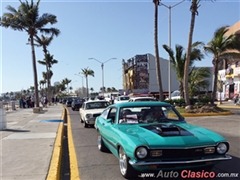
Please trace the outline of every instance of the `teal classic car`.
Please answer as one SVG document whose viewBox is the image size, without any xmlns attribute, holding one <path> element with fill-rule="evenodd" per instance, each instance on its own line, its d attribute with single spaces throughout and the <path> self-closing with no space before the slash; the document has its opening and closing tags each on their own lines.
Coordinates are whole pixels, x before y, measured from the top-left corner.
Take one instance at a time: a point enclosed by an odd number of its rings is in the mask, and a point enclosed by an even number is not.
<svg viewBox="0 0 240 180">
<path fill-rule="evenodd" d="M 96 118 L 95 127 L 99 131 L 98 142 L 98 149 L 101 151 L 106 151 L 110 150 L 119 160 L 120 172 L 125 178 L 129 178 L 138 172 L 146 172 L 164 170 L 175 170 L 199 168 L 209 170 L 218 162 L 231 159 L 231 156 L 227 155 L 229 148 L 229 144 L 225 138 L 218 134 L 210 130 L 204 128 L 189 124 L 185 120 L 173 106 L 167 103 L 161 102 L 129 102 L 125 103 L 122 103 L 110 105 L 103 111 L 101 115 Z"/>
</svg>

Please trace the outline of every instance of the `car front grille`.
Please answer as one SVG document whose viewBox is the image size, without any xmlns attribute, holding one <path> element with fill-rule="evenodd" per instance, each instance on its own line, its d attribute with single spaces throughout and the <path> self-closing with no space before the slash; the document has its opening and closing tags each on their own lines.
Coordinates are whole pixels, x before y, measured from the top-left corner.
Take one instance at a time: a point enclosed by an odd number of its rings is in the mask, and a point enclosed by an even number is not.
<svg viewBox="0 0 240 180">
<path fill-rule="evenodd" d="M 100 113 L 96 114 L 93 114 L 93 118 L 94 117 L 100 116 Z"/>
<path fill-rule="evenodd" d="M 167 158 L 165 159 L 174 158 L 189 158 L 200 157 L 216 155 L 216 150 L 215 153 L 205 154 L 204 152 L 204 148 L 193 148 L 191 149 L 162 149 L 162 154 L 161 158 Z"/>
</svg>

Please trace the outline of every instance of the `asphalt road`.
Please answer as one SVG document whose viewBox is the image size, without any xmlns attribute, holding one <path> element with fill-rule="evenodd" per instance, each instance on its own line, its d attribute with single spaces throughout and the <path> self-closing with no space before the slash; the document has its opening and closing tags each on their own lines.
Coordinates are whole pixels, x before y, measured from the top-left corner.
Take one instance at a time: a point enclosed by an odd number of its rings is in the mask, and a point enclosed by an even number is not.
<svg viewBox="0 0 240 180">
<path fill-rule="evenodd" d="M 121 180 L 125 179 L 120 174 L 118 161 L 113 154 L 109 153 L 103 153 L 98 150 L 97 145 L 97 140 L 98 132 L 93 128 L 84 128 L 83 123 L 80 122 L 79 115 L 78 111 L 72 111 L 69 107 L 69 111 L 71 120 L 73 139 L 77 156 L 78 166 L 80 177 L 81 180 Z M 232 160 L 220 162 L 220 163 L 216 165 L 212 171 L 217 175 L 222 176 L 226 176 L 232 173 L 237 173 L 234 178 L 227 177 L 221 178 L 215 178 L 213 179 L 230 180 L 240 180 L 240 110 L 235 109 L 231 109 L 234 115 L 221 116 L 197 117 L 187 117 L 186 120 L 187 122 L 192 124 L 201 126 L 212 130 L 220 134 L 226 138 L 230 143 L 230 150 L 228 154 L 234 158 Z M 181 178 L 168 178 L 159 176 L 161 177 L 150 179 L 181 179 Z M 184 178 L 187 179 L 207 179 L 205 178 Z M 141 180 L 151 178 L 139 178 L 135 178 Z M 175 172 L 179 174 L 177 175 L 180 177 L 180 172 Z M 162 172 L 163 174 L 168 172 Z"/>
</svg>

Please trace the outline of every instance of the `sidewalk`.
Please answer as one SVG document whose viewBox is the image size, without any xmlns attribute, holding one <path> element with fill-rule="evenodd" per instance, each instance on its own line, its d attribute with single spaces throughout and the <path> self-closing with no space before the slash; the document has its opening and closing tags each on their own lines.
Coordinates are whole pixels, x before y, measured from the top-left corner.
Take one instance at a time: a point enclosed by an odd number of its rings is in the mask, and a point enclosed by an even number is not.
<svg viewBox="0 0 240 180">
<path fill-rule="evenodd" d="M 234 102 L 232 101 L 222 101 L 222 104 L 218 104 L 218 102 L 215 103 L 219 105 L 216 105 L 221 108 L 235 108 L 240 109 L 240 106 L 238 105 L 234 105 Z"/>
<path fill-rule="evenodd" d="M 62 104 L 57 104 L 59 105 L 49 106 L 39 113 L 33 113 L 33 109 L 31 108 L 22 109 L 16 108 L 16 110 L 8 111 L 6 113 L 7 128 L 4 130 L 0 130 L 0 171 L 0 180 L 45 180 L 47 176 L 52 156 L 54 144 L 61 118 L 63 109 Z M 51 120 L 54 122 L 45 121 L 47 120 Z"/>
</svg>

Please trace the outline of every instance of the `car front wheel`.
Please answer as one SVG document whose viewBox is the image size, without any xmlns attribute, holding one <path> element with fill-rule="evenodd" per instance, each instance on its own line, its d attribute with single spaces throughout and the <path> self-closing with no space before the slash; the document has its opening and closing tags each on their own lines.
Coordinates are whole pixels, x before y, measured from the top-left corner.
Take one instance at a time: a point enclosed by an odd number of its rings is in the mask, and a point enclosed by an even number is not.
<svg viewBox="0 0 240 180">
<path fill-rule="evenodd" d="M 136 175 L 136 172 L 129 163 L 129 159 L 126 154 L 123 148 L 121 146 L 119 149 L 119 161 L 120 171 L 123 177 L 128 178 L 130 178 Z"/>
<path fill-rule="evenodd" d="M 107 152 L 108 150 L 103 141 L 101 135 L 99 135 L 98 138 L 98 149 L 102 152 Z"/>
</svg>

